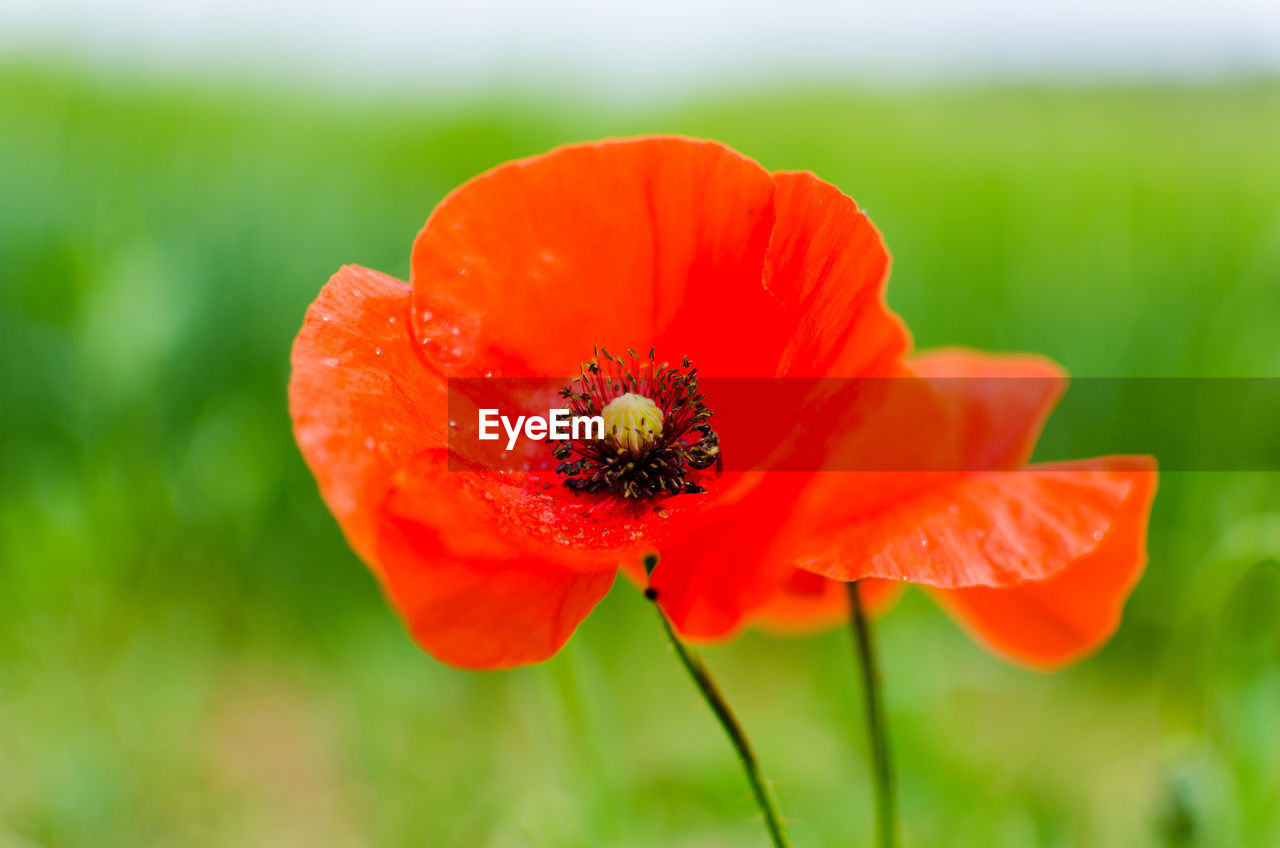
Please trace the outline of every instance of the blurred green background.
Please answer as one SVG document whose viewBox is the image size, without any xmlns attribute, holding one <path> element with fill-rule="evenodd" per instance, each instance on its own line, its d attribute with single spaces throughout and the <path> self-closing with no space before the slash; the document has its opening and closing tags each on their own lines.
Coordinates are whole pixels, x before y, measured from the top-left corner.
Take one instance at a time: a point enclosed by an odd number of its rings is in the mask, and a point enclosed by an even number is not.
<svg viewBox="0 0 1280 848">
<path fill-rule="evenodd" d="M 406 277 L 411 239 L 443 193 L 491 165 L 572 140 L 656 131 L 716 137 L 775 169 L 809 168 L 859 199 L 884 233 L 896 260 L 889 295 L 923 347 L 951 343 L 1048 353 L 1082 376 L 1278 376 L 1280 367 L 1280 85 L 1167 88 L 994 88 L 884 94 L 813 88 L 645 106 L 495 97 L 430 102 L 407 97 L 356 100 L 192 82 L 169 84 L 12 63 L 0 75 L 0 846 L 348 846 L 716 848 L 766 844 L 735 760 L 634 589 L 621 584 L 553 662 L 512 672 L 469 674 L 439 666 L 412 645 L 330 519 L 292 442 L 285 402 L 289 347 L 306 307 L 339 264 L 354 262 Z M 883 619 L 880 634 L 906 845 L 1270 846 L 1280 844 L 1280 489 L 1274 474 L 1165 474 L 1153 518 L 1150 565 L 1115 640 L 1096 657 L 1054 676 L 1017 669 L 988 655 L 916 592 Z M 801 847 L 869 845 L 871 812 L 861 711 L 845 634 L 790 640 L 750 635 L 705 655 L 749 728 Z"/>
</svg>

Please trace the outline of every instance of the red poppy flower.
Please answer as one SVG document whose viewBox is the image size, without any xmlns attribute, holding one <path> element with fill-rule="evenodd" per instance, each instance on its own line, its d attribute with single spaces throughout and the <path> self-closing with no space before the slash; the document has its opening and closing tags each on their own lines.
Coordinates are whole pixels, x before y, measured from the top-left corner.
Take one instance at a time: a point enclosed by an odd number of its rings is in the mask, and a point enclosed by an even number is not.
<svg viewBox="0 0 1280 848">
<path fill-rule="evenodd" d="M 593 359 L 594 348 L 657 350 L 661 361 L 691 361 L 702 376 L 875 377 L 900 374 L 908 335 L 882 301 L 889 260 L 880 237 L 851 199 L 809 173 L 771 173 L 722 145 L 680 138 L 647 138 L 572 146 L 498 168 L 460 187 L 437 207 L 414 243 L 409 285 L 366 268 L 344 267 L 323 288 L 294 344 L 290 404 L 298 443 L 349 543 L 369 565 L 420 644 L 440 660 L 464 667 L 499 667 L 539 661 L 553 654 L 612 585 L 620 565 L 642 580 L 641 555 L 662 552 L 650 582 L 679 632 L 704 639 L 730 634 L 747 622 L 817 609 L 805 592 L 829 593 L 828 578 L 909 577 L 891 556 L 839 570 L 832 559 L 871 552 L 876 540 L 838 532 L 849 519 L 899 532 L 915 510 L 947 507 L 942 486 L 930 497 L 907 485 L 898 511 L 854 493 L 822 474 L 713 471 L 714 440 L 704 441 L 699 419 L 681 419 L 680 431 L 644 441 L 647 476 L 623 475 L 587 450 L 568 456 L 561 472 L 452 471 L 447 380 L 480 377 L 560 377 L 577 373 L 584 360 L 641 383 L 655 375 L 643 358 Z M 1012 587 L 1028 577 L 1046 581 L 1099 546 L 1092 534 L 1111 535 L 1111 525 L 1097 518 L 1054 548 L 1044 539 L 1046 562 L 1018 565 L 1006 557 L 987 570 L 948 566 L 946 587 Z M 974 620 L 1001 616 L 989 601 L 971 594 L 951 603 Z M 647 421 L 665 410 L 632 397 L 620 420 Z M 674 392 L 696 401 L 691 367 L 681 367 Z M 964 516 L 975 528 L 999 500 L 994 494 Z M 957 498 L 980 483 L 954 483 Z M 1071 514 L 1084 496 L 1061 507 Z"/>
</svg>

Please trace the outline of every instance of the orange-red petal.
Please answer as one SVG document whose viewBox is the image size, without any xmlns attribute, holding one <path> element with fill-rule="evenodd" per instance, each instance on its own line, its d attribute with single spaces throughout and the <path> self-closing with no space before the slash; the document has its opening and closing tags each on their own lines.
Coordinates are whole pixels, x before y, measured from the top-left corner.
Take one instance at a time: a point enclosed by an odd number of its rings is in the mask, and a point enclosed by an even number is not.
<svg viewBox="0 0 1280 848">
<path fill-rule="evenodd" d="M 1064 569 L 1071 562 L 1093 551 L 1112 529 L 1122 509 L 1140 486 L 1140 475 L 1150 473 L 1150 461 L 1141 457 L 1110 457 L 1104 459 L 953 476 L 833 530 L 818 539 L 814 551 L 796 561 L 799 566 L 834 579 L 849 580 L 870 577 L 909 581 L 942 588 L 973 586 L 1010 587 L 1027 581 L 1046 580 Z M 857 486 L 868 475 L 850 474 L 845 485 Z"/>
<path fill-rule="evenodd" d="M 615 574 L 616 555 L 588 548 L 563 551 L 553 534 L 539 532 L 535 517 L 518 523 L 501 517 L 528 513 L 538 495 L 516 485 L 447 470 L 447 413 L 443 378 L 415 347 L 408 330 L 410 289 L 402 282 L 364 268 L 345 267 L 331 279 L 310 309 L 294 346 L 289 402 L 297 441 L 327 503 L 355 551 L 369 564 L 422 647 L 446 662 L 472 667 L 494 667 L 537 661 L 553 654 L 609 587 Z"/>
<path fill-rule="evenodd" d="M 816 534 L 811 551 L 797 563 L 824 576 L 845 580 L 872 577 L 911 581 L 938 587 L 1009 586 L 1050 577 L 1097 547 L 1135 487 L 1134 471 L 1147 468 L 1144 458 L 1118 458 L 1021 469 L 1065 383 L 1065 373 L 1053 363 L 1035 355 L 997 356 L 950 349 L 913 357 L 906 363 L 911 372 L 929 381 L 951 412 L 936 437 L 940 444 L 954 444 L 959 467 L 978 471 L 825 474 L 815 487 L 822 500 L 836 504 L 826 534 Z"/>
<path fill-rule="evenodd" d="M 451 665 L 468 668 L 500 668 L 540 662 L 554 655 L 613 585 L 616 568 L 582 571 L 566 569 L 563 562 L 534 554 L 508 553 L 500 558 L 450 553 L 440 526 L 388 515 L 375 547 L 377 568 L 387 593 L 417 641 L 436 658 Z"/>
<path fill-rule="evenodd" d="M 405 283 L 370 269 L 347 265 L 331 278 L 309 309 L 293 348 L 289 396 L 295 436 L 325 499 L 356 551 L 368 560 L 372 552 L 377 510 L 398 469 L 413 467 L 422 455 L 445 450 L 447 409 L 444 379 L 415 354 L 407 332 L 411 292 Z"/>
<path fill-rule="evenodd" d="M 1096 548 L 1069 563 L 1060 573 L 1048 579 L 1007 588 L 979 587 L 929 590 L 940 604 L 988 647 L 1017 661 L 1046 670 L 1072 663 L 1097 650 L 1118 628 L 1125 601 L 1141 575 L 1147 559 L 1146 536 L 1149 513 L 1157 485 L 1153 463 L 1132 471 L 1134 486 L 1114 514 L 1112 526 Z"/>
<path fill-rule="evenodd" d="M 755 486 L 733 499 L 726 499 L 704 515 L 697 531 L 672 540 L 661 548 L 661 559 L 649 582 L 658 592 L 659 603 L 681 635 L 699 639 L 715 639 L 730 636 L 743 626 L 753 610 L 768 602 L 789 572 L 785 554 L 796 527 L 790 513 L 797 492 L 804 484 L 804 475 L 766 474 L 754 476 Z"/>
<path fill-rule="evenodd" d="M 767 328 L 772 305 L 761 283 L 764 254 L 773 225 L 773 179 L 760 166 L 719 143 L 675 137 L 651 137 L 568 146 L 500 167 L 466 183 L 436 208 L 413 246 L 412 277 L 417 332 L 451 375 L 494 373 L 509 376 L 571 377 L 597 344 L 617 352 L 658 346 L 661 357 L 676 360 L 689 355 L 705 373 L 761 374 L 769 351 L 741 344 L 741 334 Z"/>
<path fill-rule="evenodd" d="M 775 207 L 776 220 L 765 265 L 765 285 L 788 316 L 782 322 L 787 330 L 785 346 L 779 351 L 777 373 L 789 376 L 869 377 L 885 374 L 910 345 L 904 324 L 887 309 L 884 299 L 890 259 L 881 236 L 855 202 L 832 185 L 807 172 L 784 172 L 773 175 L 777 188 Z"/>
<path fill-rule="evenodd" d="M 886 307 L 883 294 L 890 261 L 881 237 L 852 199 L 809 173 L 775 173 L 774 224 L 764 264 L 764 285 L 772 299 L 770 321 L 763 325 L 727 324 L 728 347 L 742 363 L 766 353 L 757 375 L 871 377 L 889 374 L 910 343 L 903 324 Z M 732 506 L 732 514 L 714 513 L 696 536 L 675 540 L 663 549 L 663 559 L 652 579 L 665 611 L 682 634 L 696 638 L 720 638 L 734 633 L 759 613 L 785 628 L 789 614 L 812 599 L 788 603 L 786 587 L 795 573 L 788 563 L 796 534 L 802 534 L 808 519 L 796 502 L 811 480 L 808 474 L 775 475 Z M 841 449 L 859 433 L 823 441 L 823 450 Z M 825 612 L 842 610 L 839 600 L 819 604 Z M 722 316 L 709 307 L 701 316 L 718 322 Z M 818 428 L 810 427 L 806 437 L 813 441 Z M 732 438 L 724 439 L 724 450 L 732 451 Z M 872 425 L 882 420 L 870 415 Z"/>
<path fill-rule="evenodd" d="M 850 198 L 810 174 L 769 174 L 753 161 L 718 143 L 678 137 L 646 137 L 567 146 L 495 169 L 463 185 L 436 208 L 414 244 L 412 267 L 415 333 L 446 373 L 569 377 L 597 343 L 613 351 L 656 347 L 660 358 L 691 357 L 703 374 L 737 376 L 862 376 L 879 373 L 908 347 L 905 329 L 883 302 L 888 255 L 878 233 Z"/>
<path fill-rule="evenodd" d="M 1048 358 L 1029 354 L 995 355 L 954 348 L 933 350 L 910 357 L 907 368 L 928 381 L 954 411 L 953 438 L 957 439 L 962 469 L 987 470 L 1018 468 L 1029 461 L 1044 424 L 1066 388 L 1067 378 L 1065 370 Z"/>
</svg>

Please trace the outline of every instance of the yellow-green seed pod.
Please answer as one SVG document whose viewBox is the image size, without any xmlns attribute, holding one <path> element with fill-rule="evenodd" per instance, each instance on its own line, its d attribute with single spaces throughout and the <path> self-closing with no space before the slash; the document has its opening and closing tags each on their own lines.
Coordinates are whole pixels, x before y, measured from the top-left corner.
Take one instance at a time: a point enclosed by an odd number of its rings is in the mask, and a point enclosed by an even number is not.
<svg viewBox="0 0 1280 848">
<path fill-rule="evenodd" d="M 636 452 L 653 443 L 662 434 L 663 412 L 650 398 L 634 393 L 626 393 L 612 400 L 602 409 L 606 436 L 612 437 L 620 447 Z"/>
</svg>

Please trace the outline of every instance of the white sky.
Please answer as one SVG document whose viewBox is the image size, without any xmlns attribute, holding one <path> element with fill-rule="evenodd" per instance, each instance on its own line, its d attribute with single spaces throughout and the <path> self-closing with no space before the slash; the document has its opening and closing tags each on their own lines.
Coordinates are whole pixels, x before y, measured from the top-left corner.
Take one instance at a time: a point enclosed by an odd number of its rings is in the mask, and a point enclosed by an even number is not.
<svg viewBox="0 0 1280 848">
<path fill-rule="evenodd" d="M 381 0 L 0 0 L 0 54 L 60 54 L 107 63 L 321 81 L 363 87 L 467 91 L 480 87 L 574 87 L 605 94 L 654 95 L 722 85 L 744 87 L 795 77 L 891 84 L 977 78 L 1185 78 L 1280 72 L 1280 0 L 880 0 L 876 2 L 724 0 L 659 0 L 621 4 L 575 0 L 458 0 L 454 2 Z"/>
</svg>

